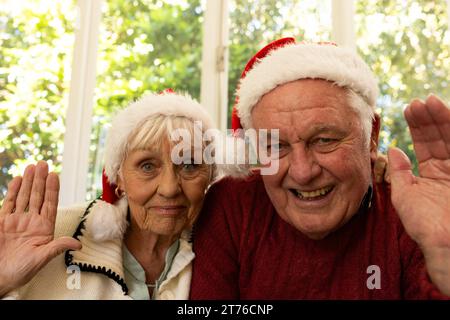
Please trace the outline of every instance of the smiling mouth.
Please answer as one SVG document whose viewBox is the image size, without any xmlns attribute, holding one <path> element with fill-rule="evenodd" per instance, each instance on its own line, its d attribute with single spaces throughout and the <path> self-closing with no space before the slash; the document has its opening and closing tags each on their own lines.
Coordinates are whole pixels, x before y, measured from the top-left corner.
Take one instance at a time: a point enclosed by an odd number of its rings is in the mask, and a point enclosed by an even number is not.
<svg viewBox="0 0 450 320">
<path fill-rule="evenodd" d="M 322 199 L 328 195 L 334 188 L 334 186 L 328 186 L 326 187 L 311 191 L 303 191 L 295 189 L 289 189 L 296 197 L 302 200 L 309 201 L 313 201 Z"/>
</svg>

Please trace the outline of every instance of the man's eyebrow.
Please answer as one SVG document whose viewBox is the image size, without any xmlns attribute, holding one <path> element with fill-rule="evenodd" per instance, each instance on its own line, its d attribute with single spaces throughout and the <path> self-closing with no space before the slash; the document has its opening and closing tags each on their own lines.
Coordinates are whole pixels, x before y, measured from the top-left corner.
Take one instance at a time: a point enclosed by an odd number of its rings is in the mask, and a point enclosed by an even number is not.
<svg viewBox="0 0 450 320">
<path fill-rule="evenodd" d="M 313 125 L 310 129 L 309 131 L 317 134 L 318 133 L 327 133 L 331 132 L 333 133 L 344 134 L 345 132 L 346 131 L 337 126 L 328 124 L 322 124 L 324 125 L 318 124 L 320 125 Z"/>
<path fill-rule="evenodd" d="M 267 130 L 266 135 L 266 136 L 269 141 L 272 137 L 272 135 L 271 131 L 273 130 Z M 277 128 L 277 132 L 274 136 L 279 138 L 280 133 L 278 129 Z"/>
<path fill-rule="evenodd" d="M 317 124 L 312 126 L 307 130 L 310 134 L 331 133 L 336 133 L 339 135 L 345 135 L 346 131 L 338 126 L 330 124 Z M 268 141 L 271 139 L 272 135 L 271 130 L 267 130 L 266 136 Z M 278 135 L 280 134 L 278 131 Z"/>
</svg>

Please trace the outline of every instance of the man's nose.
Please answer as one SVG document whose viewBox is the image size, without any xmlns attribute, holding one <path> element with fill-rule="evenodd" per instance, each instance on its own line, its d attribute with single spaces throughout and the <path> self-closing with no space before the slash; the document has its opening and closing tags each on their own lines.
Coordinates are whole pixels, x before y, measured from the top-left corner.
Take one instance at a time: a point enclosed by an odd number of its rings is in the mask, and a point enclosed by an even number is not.
<svg viewBox="0 0 450 320">
<path fill-rule="evenodd" d="M 321 168 L 314 156 L 305 146 L 299 145 L 294 145 L 292 150 L 289 155 L 289 166 L 288 175 L 297 183 L 301 185 L 305 185 L 309 183 L 321 173 Z"/>
<path fill-rule="evenodd" d="M 160 175 L 159 183 L 157 193 L 166 198 L 173 198 L 181 192 L 181 186 L 180 179 L 178 175 L 173 166 L 166 166 L 162 171 Z"/>
</svg>

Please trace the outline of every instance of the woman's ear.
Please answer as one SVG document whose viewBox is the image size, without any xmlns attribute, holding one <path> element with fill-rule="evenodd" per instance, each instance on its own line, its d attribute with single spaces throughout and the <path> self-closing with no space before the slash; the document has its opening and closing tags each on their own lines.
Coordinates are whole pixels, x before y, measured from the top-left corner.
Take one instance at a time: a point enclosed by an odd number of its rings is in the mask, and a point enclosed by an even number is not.
<svg viewBox="0 0 450 320">
<path fill-rule="evenodd" d="M 117 197 L 117 193 L 123 193 L 125 191 L 124 188 L 124 184 L 121 172 L 121 170 L 119 170 L 117 176 L 116 191 L 116 195 Z"/>
</svg>

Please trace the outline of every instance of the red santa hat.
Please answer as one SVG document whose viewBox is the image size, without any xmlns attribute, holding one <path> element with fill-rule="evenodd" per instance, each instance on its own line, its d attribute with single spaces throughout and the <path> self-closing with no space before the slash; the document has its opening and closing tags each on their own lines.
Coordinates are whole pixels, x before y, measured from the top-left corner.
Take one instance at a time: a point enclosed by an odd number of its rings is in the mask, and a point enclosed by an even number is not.
<svg viewBox="0 0 450 320">
<path fill-rule="evenodd" d="M 105 241 L 122 237 L 127 227 L 126 217 L 128 208 L 126 197 L 120 197 L 117 188 L 118 171 L 125 155 L 126 147 L 129 136 L 145 119 L 152 115 L 183 116 L 195 121 L 201 121 L 203 129 L 206 130 L 214 128 L 212 119 L 205 108 L 187 94 L 178 94 L 169 89 L 160 94 L 150 94 L 131 104 L 116 115 L 108 132 L 105 144 L 104 167 L 102 179 L 102 193 L 101 200 L 96 200 L 85 220 L 85 229 L 92 238 L 97 241 Z"/>
<path fill-rule="evenodd" d="M 283 38 L 267 45 L 249 60 L 241 76 L 236 95 L 236 101 L 232 115 L 232 128 L 236 130 L 240 128 L 252 128 L 251 111 L 264 94 L 283 84 L 300 79 L 322 79 L 330 81 L 339 86 L 351 88 L 365 100 L 374 111 L 378 90 L 377 81 L 367 64 L 354 52 L 345 48 L 341 48 L 330 42 L 312 43 L 296 43 L 294 38 Z"/>
</svg>

